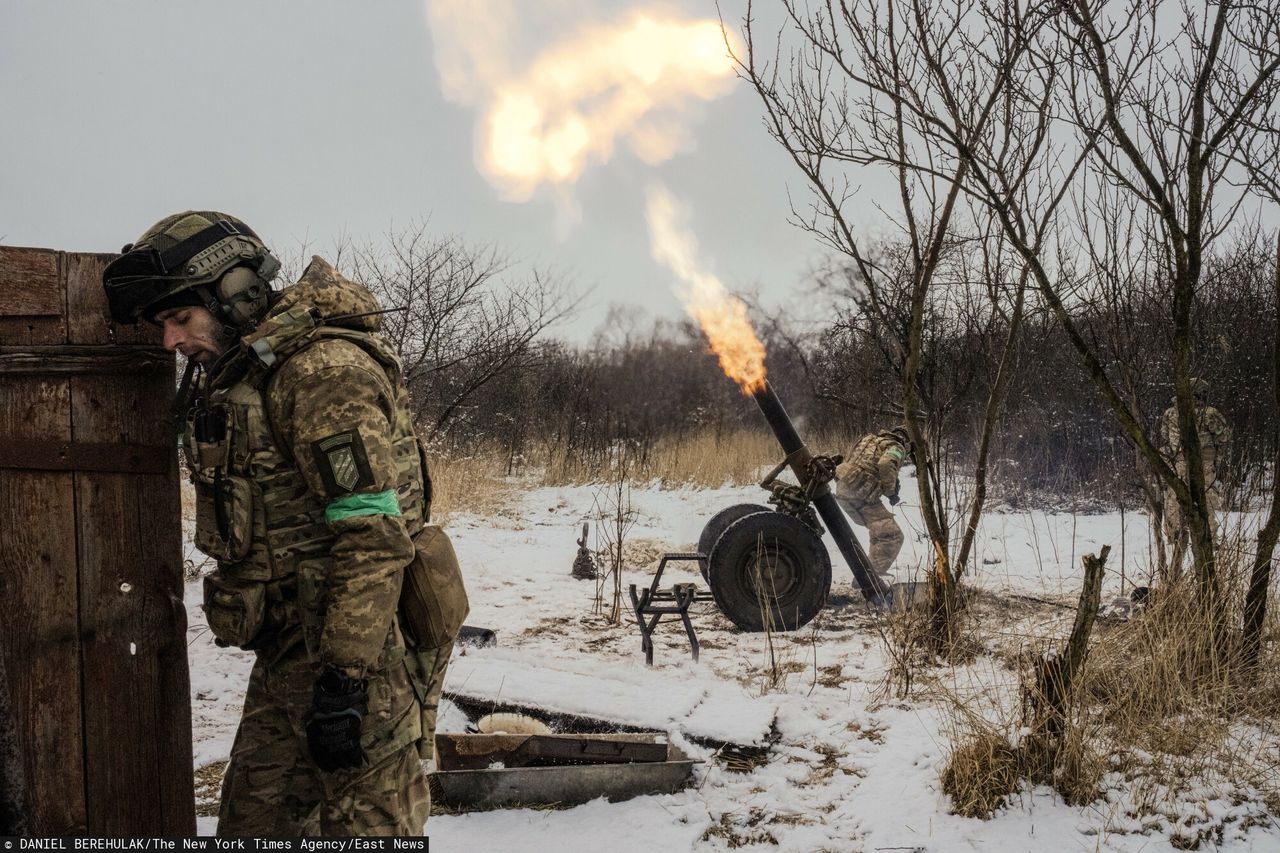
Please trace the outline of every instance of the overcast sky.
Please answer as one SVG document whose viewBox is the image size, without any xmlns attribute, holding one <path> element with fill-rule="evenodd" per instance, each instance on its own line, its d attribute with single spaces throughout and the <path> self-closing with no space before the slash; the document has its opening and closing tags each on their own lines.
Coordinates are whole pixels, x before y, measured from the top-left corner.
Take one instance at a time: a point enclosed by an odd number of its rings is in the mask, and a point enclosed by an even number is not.
<svg viewBox="0 0 1280 853">
<path fill-rule="evenodd" d="M 800 188 L 790 163 L 763 130 L 757 98 L 740 80 L 725 84 L 725 94 L 703 101 L 682 117 L 684 142 L 666 162 L 648 165 L 622 144 L 609 162 L 587 168 L 569 192 L 540 189 L 526 202 L 509 201 L 476 167 L 478 107 L 446 100 L 425 2 L 419 0 L 367 3 L 326 0 L 200 3 L 174 2 L 5 0 L 0 18 L 0 237 L 6 244 L 114 252 L 164 215 L 187 208 L 219 209 L 242 217 L 273 246 L 285 251 L 305 240 L 322 250 L 342 233 L 360 241 L 419 218 L 429 218 L 433 230 L 500 245 L 528 264 L 551 266 L 591 293 L 578 318 L 563 333 L 581 340 L 602 321 L 611 303 L 639 306 L 653 316 L 680 316 L 671 273 L 651 259 L 645 220 L 645 190 L 656 178 L 688 205 L 703 255 L 731 289 L 757 290 L 773 301 L 792 291 L 822 254 L 812 239 L 788 224 L 787 184 Z M 616 0 L 486 0 L 501 20 L 493 33 L 493 51 L 515 69 L 576 26 L 620 21 L 640 5 Z M 682 0 L 657 7 L 681 18 L 715 18 L 711 0 Z"/>
<path fill-rule="evenodd" d="M 433 231 L 503 248 L 521 265 L 554 269 L 586 296 L 577 316 L 559 334 L 583 342 L 616 304 L 631 318 L 682 317 L 675 274 L 652 258 L 645 206 L 659 184 L 686 208 L 702 267 L 716 272 L 730 290 L 759 293 L 765 304 L 776 305 L 804 285 L 824 254 L 813 238 L 788 223 L 789 190 L 803 203 L 808 189 L 783 151 L 766 135 L 756 94 L 727 73 L 713 81 L 680 64 L 699 51 L 665 30 L 662 42 L 678 43 L 660 77 L 684 91 L 629 91 L 613 76 L 628 52 L 609 33 L 630 26 L 640 9 L 686 30 L 718 16 L 714 0 L 383 0 L 226 0 L 215 4 L 173 0 L 2 0 L 0 24 L 0 242 L 81 251 L 116 251 L 164 215 L 188 208 L 222 210 L 245 219 L 280 255 L 296 256 L 304 243 L 322 253 L 341 237 L 363 242 L 424 219 Z M 575 86 L 587 90 L 582 97 L 539 100 L 554 115 L 611 121 L 631 111 L 641 116 L 589 163 L 570 168 L 575 180 L 555 186 L 499 174 L 484 158 L 486 117 L 504 95 L 571 78 L 562 67 L 580 60 Z M 874 230 L 883 220 L 871 200 L 890 191 L 883 176 L 866 176 L 853 217 Z M 736 29 L 746 0 L 720 0 L 727 21 Z M 554 159 L 573 140 L 570 132 L 544 147 Z M 820 317 L 820 307 L 793 304 L 788 311 Z M 777 16 L 777 4 L 761 3 L 756 13 Z"/>
</svg>

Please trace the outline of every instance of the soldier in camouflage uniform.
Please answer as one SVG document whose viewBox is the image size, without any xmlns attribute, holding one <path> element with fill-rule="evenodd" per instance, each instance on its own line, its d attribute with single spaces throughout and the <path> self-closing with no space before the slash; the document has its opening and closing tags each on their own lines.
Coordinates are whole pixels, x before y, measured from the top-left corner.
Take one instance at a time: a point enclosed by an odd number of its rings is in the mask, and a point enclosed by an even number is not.
<svg viewBox="0 0 1280 853">
<path fill-rule="evenodd" d="M 1201 446 L 1202 468 L 1209 522 L 1213 537 L 1217 537 L 1218 525 L 1217 515 L 1222 503 L 1222 486 L 1218 473 L 1218 458 L 1225 453 L 1231 442 L 1231 430 L 1225 418 L 1219 410 L 1205 402 L 1209 388 L 1207 380 L 1193 378 L 1191 382 L 1195 403 L 1195 420 Z M 1163 528 L 1166 540 L 1170 547 L 1170 565 L 1175 572 L 1180 570 L 1189 539 L 1189 532 L 1183 517 L 1182 509 L 1173 490 L 1166 487 L 1163 510 Z M 1181 441 L 1175 400 L 1163 414 L 1160 426 L 1161 450 L 1167 462 L 1174 467 L 1179 477 L 1185 482 L 1189 482 L 1187 463 Z"/>
<path fill-rule="evenodd" d="M 225 836 L 419 835 L 429 814 L 429 794 L 419 754 L 429 758 L 435 715 L 453 637 L 414 638 L 398 608 L 406 568 L 416 565 L 429 512 L 431 479 L 412 425 L 398 360 L 379 334 L 378 304 L 370 293 L 315 257 L 297 283 L 279 292 L 268 285 L 279 265 L 246 224 L 223 213 L 189 211 L 159 221 L 107 268 L 103 277 L 114 320 L 127 323 L 144 318 L 163 326 L 165 347 L 200 365 L 182 439 L 197 498 L 196 545 L 219 564 L 204 580 L 205 612 L 217 643 L 252 650 L 257 654 L 222 791 L 218 833 Z M 454 590 L 443 591 L 444 621 L 456 629 L 466 612 L 459 576 Z"/>
<path fill-rule="evenodd" d="M 847 460 L 837 468 L 837 501 L 853 522 L 868 528 L 870 541 L 868 558 L 872 569 L 888 587 L 891 582 L 889 571 L 904 542 L 904 536 L 891 511 L 882 504 L 882 497 L 888 497 L 891 505 L 899 503 L 899 471 L 904 462 L 909 462 L 911 444 L 905 426 L 863 436 L 855 445 Z"/>
</svg>

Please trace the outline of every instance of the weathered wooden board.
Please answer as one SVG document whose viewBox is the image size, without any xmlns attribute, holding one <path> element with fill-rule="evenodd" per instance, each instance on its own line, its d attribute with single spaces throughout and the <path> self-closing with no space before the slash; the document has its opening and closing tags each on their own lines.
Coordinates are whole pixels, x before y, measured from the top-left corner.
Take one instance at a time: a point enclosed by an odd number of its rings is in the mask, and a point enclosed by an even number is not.
<svg viewBox="0 0 1280 853">
<path fill-rule="evenodd" d="M 80 734 L 82 730 L 78 628 L 76 541 L 73 483 L 69 474 L 0 469 L 0 510 L 4 532 L 0 537 L 0 601 L 4 601 L 5 618 L 0 620 L 0 648 L 4 654 L 27 790 L 30 797 L 28 824 L 36 834 L 84 831 L 87 825 Z M 53 381 L 27 378 L 6 381 L 2 387 L 6 405 L 0 407 L 0 437 L 70 439 L 70 382 L 66 379 Z"/>
<path fill-rule="evenodd" d="M 59 274 L 59 254 L 42 250 L 6 247 L 0 246 L 0 269 L 4 270 L 3 285 L 4 299 L 0 301 L 0 315 L 14 317 L 62 316 L 63 312 L 63 291 Z"/>
<path fill-rule="evenodd" d="M 115 327 L 109 320 L 99 278 L 111 256 L 0 248 L 0 290 L 26 293 L 0 313 L 0 442 L 39 450 L 25 464 L 19 453 L 0 457 L 0 593 L 13 618 L 0 621 L 0 642 L 14 704 L 25 775 L 29 824 L 34 834 L 166 835 L 195 833 L 189 692 L 182 585 L 180 516 L 175 443 L 166 419 L 174 383 L 172 358 L 158 355 L 156 329 Z M 142 448 L 160 456 L 143 464 L 125 465 Z M 120 464 L 107 464 L 114 447 Z M 118 373 L 104 367 L 104 363 L 124 366 Z M 94 354 L 120 353 L 97 361 Z"/>
<path fill-rule="evenodd" d="M 61 253 L 35 249 L 0 247 L 0 307 L 0 346 L 15 345 L 62 344 L 66 342 L 66 318 L 63 310 L 64 300 L 61 273 Z"/>
</svg>

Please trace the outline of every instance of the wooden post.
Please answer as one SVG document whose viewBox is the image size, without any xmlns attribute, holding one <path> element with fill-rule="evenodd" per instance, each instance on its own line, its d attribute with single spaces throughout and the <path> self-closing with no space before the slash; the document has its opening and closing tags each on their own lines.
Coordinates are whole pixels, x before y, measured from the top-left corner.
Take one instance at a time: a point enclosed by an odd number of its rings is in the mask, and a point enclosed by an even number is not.
<svg viewBox="0 0 1280 853">
<path fill-rule="evenodd" d="M 174 360 L 159 347 L 155 329 L 116 327 L 109 320 L 99 278 L 111 256 L 0 247 L 0 408 L 0 599 L 6 607 L 0 637 L 25 781 L 27 826 L 32 834 L 177 835 L 195 833 L 190 716 L 176 444 L 167 415 L 174 388 Z"/>
<path fill-rule="evenodd" d="M 1105 544 L 1097 556 L 1087 554 L 1082 557 L 1085 575 L 1072 630 L 1066 645 L 1060 652 L 1044 656 L 1036 666 L 1033 685 L 1028 698 L 1033 715 L 1026 744 L 1026 751 L 1033 781 L 1048 782 L 1052 780 L 1054 767 L 1061 749 L 1069 710 L 1068 705 L 1076 679 L 1087 658 L 1089 637 L 1099 608 L 1101 587 L 1110 546 Z"/>
</svg>

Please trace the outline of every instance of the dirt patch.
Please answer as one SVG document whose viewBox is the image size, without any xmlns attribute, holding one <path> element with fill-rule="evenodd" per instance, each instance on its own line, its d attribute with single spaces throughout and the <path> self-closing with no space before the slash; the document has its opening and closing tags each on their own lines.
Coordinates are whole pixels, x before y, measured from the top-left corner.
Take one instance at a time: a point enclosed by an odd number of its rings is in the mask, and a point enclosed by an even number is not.
<svg viewBox="0 0 1280 853">
<path fill-rule="evenodd" d="M 883 737 L 881 730 L 873 728 L 864 728 L 860 723 L 854 722 L 847 725 L 847 730 L 855 734 L 858 738 L 866 740 L 876 744 L 883 744 Z"/>
<path fill-rule="evenodd" d="M 778 839 L 767 829 L 767 824 L 772 822 L 762 809 L 753 807 L 744 817 L 737 813 L 729 812 L 722 814 L 718 822 L 707 829 L 700 840 L 707 841 L 714 839 L 723 839 L 729 848 L 733 849 L 757 845 L 778 845 Z"/>
<path fill-rule="evenodd" d="M 821 760 L 812 765 L 809 777 L 799 784 L 802 787 L 807 787 L 824 784 L 830 780 L 840 768 L 839 757 L 840 752 L 835 746 L 828 744 L 817 744 L 811 748 L 821 756 Z"/>
<path fill-rule="evenodd" d="M 827 688 L 840 688 L 847 680 L 843 675 L 843 665 L 830 665 L 819 668 L 818 684 Z"/>
<path fill-rule="evenodd" d="M 215 817 L 219 814 L 221 786 L 227 763 L 226 761 L 207 764 L 195 770 L 195 814 L 200 817 Z"/>
</svg>

